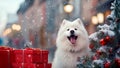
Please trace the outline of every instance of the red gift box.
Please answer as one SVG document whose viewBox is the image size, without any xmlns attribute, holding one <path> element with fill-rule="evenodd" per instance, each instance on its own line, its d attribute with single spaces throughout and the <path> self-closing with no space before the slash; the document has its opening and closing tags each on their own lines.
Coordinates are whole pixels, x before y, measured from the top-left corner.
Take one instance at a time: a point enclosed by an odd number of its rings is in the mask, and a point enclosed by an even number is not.
<svg viewBox="0 0 120 68">
<path fill-rule="evenodd" d="M 12 63 L 12 68 L 23 68 L 24 64 L 25 63 Z"/>
<path fill-rule="evenodd" d="M 42 51 L 39 49 L 35 49 L 33 52 L 33 63 L 42 63 L 43 62 L 42 59 Z"/>
<path fill-rule="evenodd" d="M 38 49 L 34 48 L 35 49 L 31 48 L 21 49 L 16 49 L 5 47 L 0 47 L 0 68 L 51 68 L 51 64 L 47 64 L 48 62 L 48 51 L 44 50 L 41 50 L 37 48 Z"/>
<path fill-rule="evenodd" d="M 2 46 L 1 45 L 0 50 L 12 50 L 14 49 L 6 46 Z"/>
<path fill-rule="evenodd" d="M 36 49 L 28 48 L 24 50 L 24 62 L 27 63 L 42 63 L 42 51 L 40 49 Z"/>
<path fill-rule="evenodd" d="M 44 50 L 42 52 L 42 59 L 44 63 L 48 63 L 48 51 Z"/>
<path fill-rule="evenodd" d="M 19 63 L 23 63 L 24 61 L 24 52 L 23 54 L 24 50 L 20 49 L 16 50 L 13 50 L 13 51 L 12 55 L 13 53 L 12 59 L 13 57 L 12 62 Z"/>
<path fill-rule="evenodd" d="M 24 63 L 24 68 L 36 68 L 36 65 L 32 63 Z"/>
<path fill-rule="evenodd" d="M 9 54 L 9 50 L 0 50 L 0 68 L 9 68 L 10 67 Z"/>
<path fill-rule="evenodd" d="M 48 63 L 46 67 L 47 68 L 51 68 L 52 64 L 50 63 Z"/>
<path fill-rule="evenodd" d="M 13 48 L 5 47 L 0 47 L 0 68 L 10 68 L 11 64 L 10 58 Z"/>
<path fill-rule="evenodd" d="M 40 64 L 36 64 L 36 68 L 45 68 L 45 64 L 43 63 L 38 63 Z"/>
<path fill-rule="evenodd" d="M 32 57 L 33 59 L 33 49 L 25 49 L 24 52 L 24 62 L 27 63 L 32 63 L 33 61 Z"/>
</svg>

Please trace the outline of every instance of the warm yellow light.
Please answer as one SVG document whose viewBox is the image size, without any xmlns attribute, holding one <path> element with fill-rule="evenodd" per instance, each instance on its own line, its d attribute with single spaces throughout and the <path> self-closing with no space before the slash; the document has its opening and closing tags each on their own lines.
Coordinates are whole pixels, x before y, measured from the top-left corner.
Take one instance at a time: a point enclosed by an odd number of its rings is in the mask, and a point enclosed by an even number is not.
<svg viewBox="0 0 120 68">
<path fill-rule="evenodd" d="M 103 13 L 98 13 L 97 15 L 98 21 L 99 23 L 103 23 L 104 21 L 104 17 Z"/>
<path fill-rule="evenodd" d="M 92 23 L 96 25 L 97 23 L 98 25 L 98 20 L 97 16 L 93 16 L 92 19 Z"/>
<path fill-rule="evenodd" d="M 69 5 L 65 5 L 64 7 L 64 11 L 67 13 L 71 13 L 73 10 L 73 5 L 67 4 Z"/>
<path fill-rule="evenodd" d="M 17 25 L 16 30 L 19 31 L 21 30 L 21 26 L 19 25 Z"/>
<path fill-rule="evenodd" d="M 11 28 L 8 28 L 3 32 L 3 36 L 5 36 L 12 32 Z"/>
<path fill-rule="evenodd" d="M 13 24 L 12 27 L 13 31 L 14 30 L 20 31 L 21 30 L 21 26 L 16 24 Z"/>
<path fill-rule="evenodd" d="M 13 30 L 16 30 L 17 26 L 16 24 L 13 24 L 12 27 Z"/>
</svg>

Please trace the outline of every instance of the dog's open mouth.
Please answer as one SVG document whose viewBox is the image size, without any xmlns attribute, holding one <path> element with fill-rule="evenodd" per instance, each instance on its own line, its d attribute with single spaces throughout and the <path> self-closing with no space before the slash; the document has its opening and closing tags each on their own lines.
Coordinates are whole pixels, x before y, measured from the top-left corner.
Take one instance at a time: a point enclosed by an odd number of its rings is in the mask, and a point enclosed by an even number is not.
<svg viewBox="0 0 120 68">
<path fill-rule="evenodd" d="M 73 35 L 67 37 L 72 44 L 75 44 L 77 39 L 77 36 Z"/>
</svg>

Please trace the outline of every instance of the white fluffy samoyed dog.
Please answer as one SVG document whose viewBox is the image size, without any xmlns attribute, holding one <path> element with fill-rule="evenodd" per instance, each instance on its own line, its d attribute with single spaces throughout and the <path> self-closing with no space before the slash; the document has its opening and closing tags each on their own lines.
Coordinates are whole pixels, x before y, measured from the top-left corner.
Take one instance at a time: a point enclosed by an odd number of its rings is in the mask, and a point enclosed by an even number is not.
<svg viewBox="0 0 120 68">
<path fill-rule="evenodd" d="M 57 48 L 53 62 L 52 67 L 53 68 L 76 68 L 77 63 L 77 59 L 80 57 L 81 57 L 85 56 L 89 54 L 89 42 L 88 35 L 86 29 L 85 29 L 83 24 L 81 20 L 79 19 L 74 20 L 76 21 L 71 22 L 67 20 L 63 20 L 63 21 L 59 30 L 58 33 L 56 41 Z"/>
</svg>

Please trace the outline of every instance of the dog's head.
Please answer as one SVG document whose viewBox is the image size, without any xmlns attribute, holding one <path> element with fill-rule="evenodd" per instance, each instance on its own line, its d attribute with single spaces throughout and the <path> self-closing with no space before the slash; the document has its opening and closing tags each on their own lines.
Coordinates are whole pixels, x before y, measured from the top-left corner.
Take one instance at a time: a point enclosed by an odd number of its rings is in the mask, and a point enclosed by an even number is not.
<svg viewBox="0 0 120 68">
<path fill-rule="evenodd" d="M 89 44 L 87 31 L 85 29 L 83 24 L 80 19 L 76 19 L 75 21 L 71 22 L 67 20 L 63 20 L 63 21 L 59 30 L 57 38 L 57 42 L 55 43 L 57 43 L 57 47 L 60 48 L 62 48 L 66 50 L 72 50 L 70 49 L 75 50 L 77 50 L 75 51 L 85 48 L 87 45 L 88 47 L 88 43 Z"/>
</svg>

